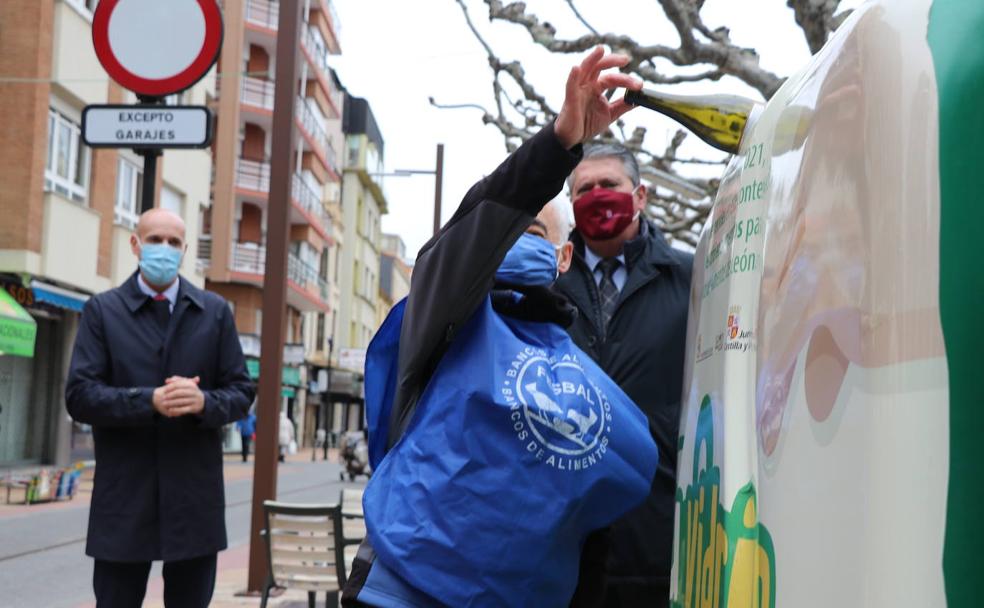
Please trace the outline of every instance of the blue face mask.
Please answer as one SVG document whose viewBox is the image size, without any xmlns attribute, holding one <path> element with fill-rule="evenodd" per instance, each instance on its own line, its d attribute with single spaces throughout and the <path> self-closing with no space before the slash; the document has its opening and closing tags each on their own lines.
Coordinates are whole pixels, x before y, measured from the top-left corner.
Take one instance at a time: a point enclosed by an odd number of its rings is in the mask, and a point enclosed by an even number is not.
<svg viewBox="0 0 984 608">
<path fill-rule="evenodd" d="M 139 266 L 146 281 L 155 286 L 163 286 L 170 285 L 177 276 L 182 256 L 182 251 L 165 244 L 141 244 L 140 259 Z"/>
<path fill-rule="evenodd" d="M 555 281 L 558 275 L 558 268 L 554 245 L 545 239 L 525 232 L 507 253 L 495 275 L 497 281 L 513 285 L 540 286 L 550 285 Z"/>
</svg>

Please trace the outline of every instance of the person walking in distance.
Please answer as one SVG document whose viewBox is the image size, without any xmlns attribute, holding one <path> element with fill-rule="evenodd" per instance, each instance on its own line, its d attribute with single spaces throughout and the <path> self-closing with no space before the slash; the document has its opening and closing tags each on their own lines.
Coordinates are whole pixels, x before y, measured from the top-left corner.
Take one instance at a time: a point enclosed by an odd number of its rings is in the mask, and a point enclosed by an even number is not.
<svg viewBox="0 0 984 608">
<path fill-rule="evenodd" d="M 248 462 L 248 456 L 250 452 L 250 448 L 256 427 L 256 416 L 250 411 L 246 417 L 236 422 L 237 427 L 240 432 L 241 438 L 242 462 Z"/>
<path fill-rule="evenodd" d="M 231 310 L 222 297 L 195 287 L 177 273 L 186 248 L 184 223 L 180 217 L 160 208 L 143 213 L 131 238 L 131 250 L 139 260 L 139 270 L 118 287 L 92 297 L 83 309 L 66 386 L 66 409 L 75 420 L 93 426 L 96 467 L 85 553 L 94 559 L 93 585 L 98 608 L 136 607 L 142 604 L 152 561 L 163 561 L 164 602 L 167 607 L 194 608 L 208 606 L 214 589 L 217 552 L 227 548 L 223 476 L 222 427 L 245 416 L 254 396 Z"/>
</svg>

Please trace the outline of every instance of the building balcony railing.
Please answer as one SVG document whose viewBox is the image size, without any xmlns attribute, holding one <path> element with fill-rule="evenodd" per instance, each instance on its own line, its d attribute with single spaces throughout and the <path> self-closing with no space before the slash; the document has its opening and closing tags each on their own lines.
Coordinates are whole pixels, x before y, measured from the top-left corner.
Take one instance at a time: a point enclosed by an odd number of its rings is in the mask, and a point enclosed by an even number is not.
<svg viewBox="0 0 984 608">
<path fill-rule="evenodd" d="M 279 16 L 279 2 L 267 0 L 247 0 L 246 11 L 246 21 L 269 29 L 277 29 Z"/>
<path fill-rule="evenodd" d="M 325 211 L 319 194 L 296 173 L 292 173 L 292 180 L 291 195 L 292 199 L 322 226 L 325 232 L 330 234 L 332 226 L 331 217 Z M 236 186 L 245 189 L 269 194 L 270 182 L 270 164 L 267 162 L 255 161 L 241 158 L 237 160 Z"/>
<path fill-rule="evenodd" d="M 237 159 L 236 182 L 236 186 L 245 189 L 267 193 L 269 192 L 270 184 L 270 164 L 267 162 L 257 161 L 240 158 Z"/>
<path fill-rule="evenodd" d="M 326 75 L 330 73 L 330 68 L 327 61 L 327 49 L 323 44 L 319 44 L 318 39 L 319 34 L 315 34 L 315 30 L 312 26 L 308 26 L 304 31 L 302 38 L 302 44 L 314 62 L 316 68 L 323 72 Z"/>
<path fill-rule="evenodd" d="M 330 0 L 321 0 L 322 4 L 327 4 L 331 21 L 332 28 L 337 39 L 341 38 L 342 25 L 336 10 L 334 3 Z"/>
<path fill-rule="evenodd" d="M 242 103 L 273 111 L 274 106 L 274 95 L 275 85 L 274 81 L 251 77 L 246 77 L 242 79 L 241 98 Z"/>
<path fill-rule="evenodd" d="M 296 172 L 292 176 L 292 195 L 295 201 L 313 217 L 319 221 L 327 233 L 331 234 L 332 222 L 331 217 L 325 210 L 322 203 L 321 198 L 315 190 L 303 179 Z"/>
<path fill-rule="evenodd" d="M 323 153 L 328 149 L 328 135 L 324 128 L 315 118 L 313 114 L 304 98 L 298 97 L 295 106 L 295 112 L 297 120 L 301 123 L 302 128 L 311 136 L 317 146 L 318 145 Z"/>
<path fill-rule="evenodd" d="M 342 173 L 338 165 L 338 157 L 331 140 L 330 139 L 326 142 L 325 153 L 326 159 L 331 169 L 335 174 L 340 176 Z"/>
<path fill-rule="evenodd" d="M 304 262 L 296 254 L 288 253 L 288 279 L 299 287 L 317 295 L 322 301 L 327 303 L 330 295 L 328 282 L 319 275 L 316 269 Z M 265 275 L 265 247 L 251 243 L 234 242 L 231 270 L 250 274 Z"/>
<path fill-rule="evenodd" d="M 199 235 L 197 253 L 196 267 L 199 271 L 203 271 L 209 268 L 211 264 L 212 238 L 210 234 Z"/>
</svg>

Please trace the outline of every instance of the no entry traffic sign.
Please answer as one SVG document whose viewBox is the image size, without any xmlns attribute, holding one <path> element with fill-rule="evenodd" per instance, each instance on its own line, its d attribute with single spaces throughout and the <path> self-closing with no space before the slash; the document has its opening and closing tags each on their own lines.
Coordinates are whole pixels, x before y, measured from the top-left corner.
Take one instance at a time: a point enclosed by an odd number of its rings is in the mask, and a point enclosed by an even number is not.
<svg viewBox="0 0 984 608">
<path fill-rule="evenodd" d="M 144 97 L 162 97 L 188 88 L 205 75 L 216 60 L 221 47 L 223 29 L 221 12 L 215 0 L 102 0 L 95 10 L 92 29 L 93 43 L 98 59 L 111 77 L 122 86 Z"/>
<path fill-rule="evenodd" d="M 212 130 L 211 112 L 204 106 L 147 105 L 86 105 L 82 115 L 82 132 L 84 142 L 91 147 L 158 148 L 204 148 L 211 142 Z"/>
</svg>

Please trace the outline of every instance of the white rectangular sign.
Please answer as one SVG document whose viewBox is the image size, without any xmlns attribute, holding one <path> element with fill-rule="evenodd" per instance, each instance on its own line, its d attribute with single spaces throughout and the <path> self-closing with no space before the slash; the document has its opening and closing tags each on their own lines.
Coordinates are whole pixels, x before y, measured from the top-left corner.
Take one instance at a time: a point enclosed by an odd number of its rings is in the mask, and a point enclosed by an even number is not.
<svg viewBox="0 0 984 608">
<path fill-rule="evenodd" d="M 365 362 L 366 358 L 366 349 L 348 348 L 341 348 L 339 354 L 338 367 L 362 373 L 364 373 Z"/>
<path fill-rule="evenodd" d="M 83 139 L 90 147 L 139 148 L 200 148 L 210 144 L 212 133 L 211 113 L 206 106 L 126 105 L 91 105 L 84 108 L 82 120 Z"/>
</svg>

